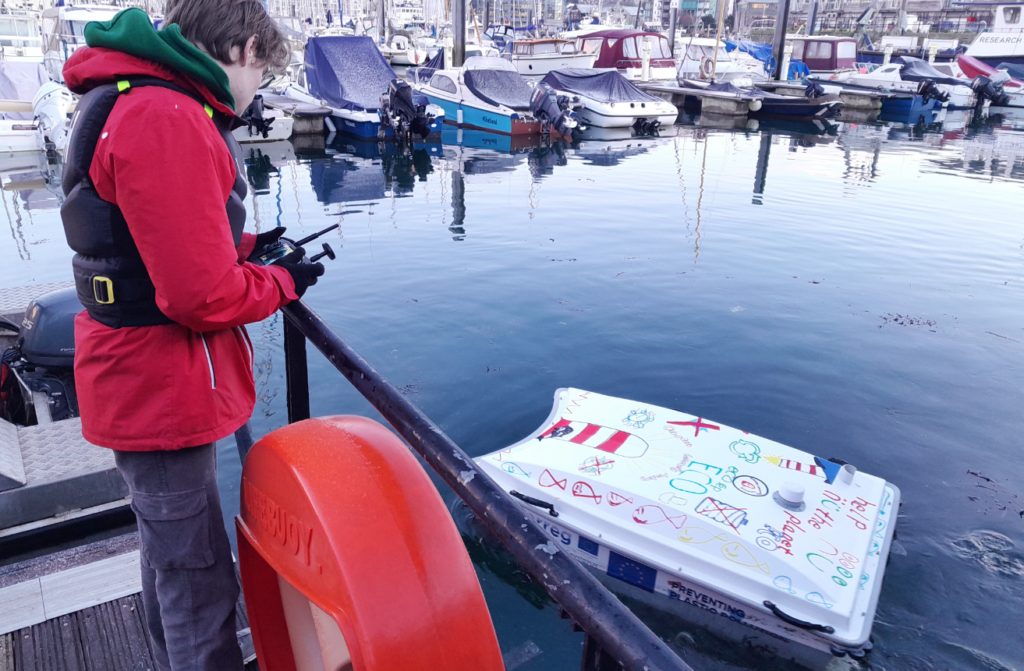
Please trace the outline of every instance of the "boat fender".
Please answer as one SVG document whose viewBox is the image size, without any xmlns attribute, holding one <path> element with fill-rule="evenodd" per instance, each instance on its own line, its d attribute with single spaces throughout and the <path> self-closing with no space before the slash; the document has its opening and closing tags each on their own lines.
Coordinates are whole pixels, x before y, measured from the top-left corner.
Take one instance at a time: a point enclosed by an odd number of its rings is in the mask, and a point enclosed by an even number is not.
<svg viewBox="0 0 1024 671">
<path fill-rule="evenodd" d="M 759 99 L 756 99 L 749 101 L 748 106 L 749 111 L 756 112 L 760 110 L 762 106 L 762 101 Z"/>
<path fill-rule="evenodd" d="M 473 566 L 460 535 L 438 491 L 411 451 L 387 427 L 364 417 L 336 416 L 305 420 L 275 430 L 256 443 L 246 457 L 242 474 L 240 515 L 236 518 L 240 572 L 257 657 L 263 671 L 289 671 L 312 668 L 375 671 L 414 669 L 429 671 L 502 671 L 504 667 L 493 625 Z"/>
</svg>

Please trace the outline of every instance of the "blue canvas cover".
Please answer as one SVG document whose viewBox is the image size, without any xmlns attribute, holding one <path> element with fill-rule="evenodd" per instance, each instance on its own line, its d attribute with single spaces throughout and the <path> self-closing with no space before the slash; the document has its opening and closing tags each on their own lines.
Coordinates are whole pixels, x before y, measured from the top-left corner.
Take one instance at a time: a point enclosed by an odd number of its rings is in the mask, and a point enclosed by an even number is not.
<svg viewBox="0 0 1024 671">
<path fill-rule="evenodd" d="M 466 85 L 470 91 L 483 100 L 494 105 L 503 105 L 517 111 L 529 111 L 531 107 L 532 90 L 520 74 L 516 71 L 504 70 L 481 69 L 479 70 L 465 70 L 463 77 Z"/>
<path fill-rule="evenodd" d="M 967 80 L 953 78 L 943 74 L 937 70 L 925 60 L 908 56 L 895 57 L 891 62 L 902 65 L 900 76 L 902 80 L 919 82 L 924 81 L 932 81 L 939 84 L 946 84 L 952 86 L 958 86 L 969 85 Z"/>
<path fill-rule="evenodd" d="M 738 51 L 749 54 L 758 60 L 765 64 L 765 72 L 770 75 L 774 72 L 776 64 L 771 45 L 752 41 L 743 40 L 739 41 L 724 41 L 727 52 Z M 801 61 L 791 58 L 787 79 L 803 79 L 810 75 L 812 71 Z"/>
<path fill-rule="evenodd" d="M 660 100 L 641 90 L 615 70 L 598 70 L 591 68 L 568 68 L 549 72 L 542 81 L 557 90 L 584 96 L 602 102 L 657 102 Z"/>
<path fill-rule="evenodd" d="M 322 100 L 331 107 L 353 110 L 379 110 L 381 96 L 387 92 L 389 83 L 396 79 L 396 75 L 370 37 L 361 36 L 310 37 L 306 44 L 305 63 L 307 87 L 310 94 Z"/>
<path fill-rule="evenodd" d="M 999 70 L 1006 70 L 1011 77 L 1018 80 L 1024 80 L 1024 66 L 1019 64 L 1005 63 L 1000 63 L 996 69 Z"/>
</svg>

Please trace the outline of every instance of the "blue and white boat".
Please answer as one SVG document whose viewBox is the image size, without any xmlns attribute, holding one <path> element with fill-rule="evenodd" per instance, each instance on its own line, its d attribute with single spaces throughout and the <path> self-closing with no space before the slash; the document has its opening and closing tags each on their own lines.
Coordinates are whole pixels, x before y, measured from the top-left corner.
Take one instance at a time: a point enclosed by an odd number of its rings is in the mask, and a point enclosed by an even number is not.
<svg viewBox="0 0 1024 671">
<path fill-rule="evenodd" d="M 462 127 L 484 130 L 510 135 L 531 135 L 544 133 L 542 121 L 534 114 L 533 105 L 534 89 L 527 83 L 510 62 L 500 58 L 473 57 L 466 60 L 463 68 L 437 69 L 427 81 L 416 85 L 416 91 L 425 95 L 429 102 L 443 109 L 447 123 L 456 123 Z"/>
<path fill-rule="evenodd" d="M 406 86 L 397 76 L 371 38 L 364 36 L 328 36 L 309 38 L 305 50 L 305 88 L 293 83 L 284 92 L 285 96 L 305 103 L 329 108 L 332 113 L 324 119 L 328 131 L 348 134 L 363 138 L 381 139 L 394 136 L 394 114 L 388 112 L 396 107 L 395 92 Z M 412 111 L 431 133 L 440 132 L 444 119 L 444 111 L 421 97 L 412 97 Z"/>
</svg>

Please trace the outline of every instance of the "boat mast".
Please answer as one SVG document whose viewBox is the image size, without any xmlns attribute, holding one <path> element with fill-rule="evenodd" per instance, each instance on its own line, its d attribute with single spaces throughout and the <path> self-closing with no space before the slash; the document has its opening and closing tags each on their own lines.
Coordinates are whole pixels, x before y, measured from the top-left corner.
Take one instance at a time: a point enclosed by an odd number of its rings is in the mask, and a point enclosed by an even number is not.
<svg viewBox="0 0 1024 671">
<path fill-rule="evenodd" d="M 726 0 L 717 0 L 719 7 L 719 14 L 717 24 L 716 38 L 713 59 L 712 83 L 715 81 L 717 73 L 717 58 L 720 45 L 721 35 L 723 25 L 724 7 L 725 9 Z M 788 4 L 788 0 L 785 0 Z"/>
</svg>

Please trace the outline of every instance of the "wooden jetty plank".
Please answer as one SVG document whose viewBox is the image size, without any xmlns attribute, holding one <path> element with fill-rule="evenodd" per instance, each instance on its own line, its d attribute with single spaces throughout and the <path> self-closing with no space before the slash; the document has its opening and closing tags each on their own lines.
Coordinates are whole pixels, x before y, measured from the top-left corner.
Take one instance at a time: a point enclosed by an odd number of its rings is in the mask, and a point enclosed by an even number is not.
<svg viewBox="0 0 1024 671">
<path fill-rule="evenodd" d="M 154 668 L 142 616 L 141 595 L 132 595 L 84 610 L 76 614 L 86 661 L 86 671 L 97 671 L 101 669 L 112 671 L 142 671 Z"/>
<path fill-rule="evenodd" d="M 14 634 L 5 634 L 0 636 L 0 671 L 15 671 L 14 642 Z"/>
</svg>

